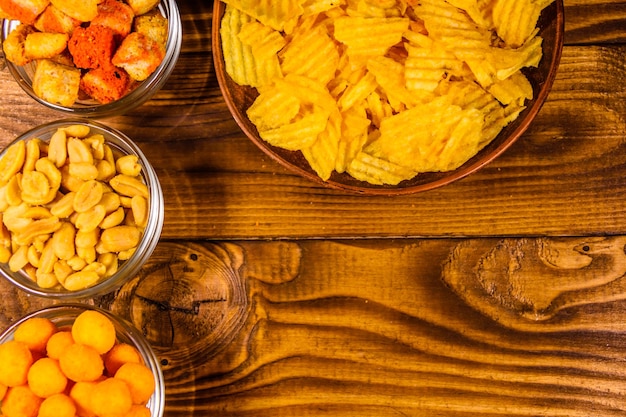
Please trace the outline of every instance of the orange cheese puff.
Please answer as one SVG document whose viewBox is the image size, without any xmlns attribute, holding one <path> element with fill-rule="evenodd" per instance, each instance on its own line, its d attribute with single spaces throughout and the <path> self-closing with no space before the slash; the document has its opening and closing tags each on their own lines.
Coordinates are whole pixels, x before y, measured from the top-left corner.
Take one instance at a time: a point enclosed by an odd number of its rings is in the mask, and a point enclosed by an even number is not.
<svg viewBox="0 0 626 417">
<path fill-rule="evenodd" d="M 125 70 L 112 66 L 108 67 L 103 67 L 90 70 L 82 77 L 80 84 L 81 90 L 94 99 L 101 103 L 105 104 L 120 99 L 128 91 L 131 80 Z"/>
<path fill-rule="evenodd" d="M 76 343 L 67 348 L 65 352 L 60 356 L 59 361 L 61 369 L 68 379 L 76 382 L 85 381 L 95 381 L 103 375 L 104 366 L 102 358 L 98 352 L 92 347 Z"/>
<path fill-rule="evenodd" d="M 44 399 L 39 408 L 38 417 L 75 417 L 77 409 L 72 399 L 66 394 L 56 394 Z"/>
<path fill-rule="evenodd" d="M 10 387 L 26 384 L 28 371 L 33 362 L 33 357 L 31 352 L 25 343 L 12 340 L 0 345 L 0 383 Z"/>
<path fill-rule="evenodd" d="M 103 0 L 98 6 L 98 15 L 91 21 L 91 25 L 97 25 L 109 27 L 114 31 L 120 41 L 130 33 L 135 15 L 131 7 L 122 1 L 114 0 Z"/>
<path fill-rule="evenodd" d="M 57 330 L 56 326 L 50 319 L 39 317 L 35 317 L 26 320 L 17 327 L 14 334 L 14 340 L 23 342 L 28 345 L 29 349 L 32 351 L 44 353 L 46 349 L 46 345 L 49 339 Z"/>
<path fill-rule="evenodd" d="M 126 363 L 119 368 L 115 375 L 115 379 L 120 379 L 126 382 L 130 390 L 131 396 L 134 404 L 145 404 L 149 400 L 155 389 L 155 385 L 154 376 L 151 370 L 145 365 L 138 363 Z"/>
<path fill-rule="evenodd" d="M 111 65 L 111 59 L 115 50 L 116 44 L 114 38 L 115 34 L 112 29 L 104 26 L 95 25 L 91 25 L 86 28 L 82 27 L 77 27 L 73 32 L 68 44 L 68 48 L 73 58 L 76 67 L 86 69 L 91 69 Z"/>
<path fill-rule="evenodd" d="M 133 404 L 130 411 L 124 416 L 127 417 L 151 417 L 151 413 L 150 409 L 143 405 L 141 405 Z"/>
<path fill-rule="evenodd" d="M 43 400 L 32 392 L 28 386 L 24 385 L 9 388 L 9 389 L 2 402 L 0 411 L 1 411 L 4 417 L 36 417 L 41 403 Z"/>
<path fill-rule="evenodd" d="M 126 363 L 141 363 L 142 359 L 137 349 L 132 345 L 125 343 L 119 343 L 114 346 L 104 357 L 105 368 L 109 376 L 114 376 L 120 366 Z"/>
<path fill-rule="evenodd" d="M 56 333 L 52 335 L 48 341 L 46 348 L 47 356 L 54 359 L 58 360 L 67 347 L 75 343 L 71 334 L 71 331 L 67 330 L 63 330 Z"/>
<path fill-rule="evenodd" d="M 49 0 L 0 0 L 0 7 L 11 19 L 20 21 L 23 23 L 32 25 L 39 14 L 42 13 L 49 3 Z"/>
<path fill-rule="evenodd" d="M 4 384 L 0 383 L 0 402 L 1 402 L 5 395 L 8 389 L 8 387 Z"/>
<path fill-rule="evenodd" d="M 76 414 L 81 417 L 95 417 L 95 413 L 91 409 L 91 402 L 92 394 L 97 383 L 98 382 L 90 382 L 82 381 L 74 384 L 70 391 L 69 395 L 76 406 Z"/>
<path fill-rule="evenodd" d="M 130 411 L 133 405 L 130 391 L 126 382 L 116 378 L 107 378 L 97 383 L 93 389 L 91 400 L 91 411 L 99 416 L 106 415 L 124 415 Z"/>
<path fill-rule="evenodd" d="M 105 315 L 97 311 L 91 310 L 86 310 L 77 316 L 74 322 L 71 330 L 72 336 L 76 343 L 86 345 L 92 347 L 101 355 L 109 351 L 116 344 L 116 331 L 113 322 Z"/>
<path fill-rule="evenodd" d="M 45 398 L 64 392 L 68 382 L 67 378 L 60 368 L 59 362 L 55 359 L 44 357 L 34 362 L 30 368 L 27 377 L 28 381 L 28 385 L 35 394 L 40 397 Z"/>
</svg>

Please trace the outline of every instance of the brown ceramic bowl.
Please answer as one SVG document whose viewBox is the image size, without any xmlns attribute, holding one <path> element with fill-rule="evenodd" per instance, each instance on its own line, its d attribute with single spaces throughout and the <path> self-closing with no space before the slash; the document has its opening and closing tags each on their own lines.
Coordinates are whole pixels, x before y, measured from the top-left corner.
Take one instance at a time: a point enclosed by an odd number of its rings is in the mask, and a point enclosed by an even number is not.
<svg viewBox="0 0 626 417">
<path fill-rule="evenodd" d="M 282 149 L 271 145 L 259 137 L 257 129 L 246 116 L 246 111 L 258 95 L 255 88 L 237 85 L 225 71 L 220 34 L 220 25 L 226 6 L 221 0 L 214 3 L 212 38 L 212 47 L 216 74 L 223 95 L 227 105 L 234 118 L 245 134 L 266 154 L 288 169 L 319 184 L 332 188 L 365 195 L 396 195 L 409 194 L 434 189 L 465 177 L 483 167 L 500 155 L 508 148 L 525 132 L 545 101 L 554 82 L 562 51 L 564 27 L 564 8 L 562 0 L 556 0 L 543 11 L 538 22 L 539 34 L 543 39 L 543 58 L 537 68 L 528 68 L 524 70 L 534 89 L 534 97 L 516 120 L 503 129 L 497 137 L 477 154 L 457 169 L 449 172 L 433 172 L 421 173 L 412 179 L 403 181 L 397 185 L 374 185 L 355 179 L 346 173 L 340 174 L 335 171 L 327 181 L 322 180 L 310 167 L 301 152 Z"/>
</svg>

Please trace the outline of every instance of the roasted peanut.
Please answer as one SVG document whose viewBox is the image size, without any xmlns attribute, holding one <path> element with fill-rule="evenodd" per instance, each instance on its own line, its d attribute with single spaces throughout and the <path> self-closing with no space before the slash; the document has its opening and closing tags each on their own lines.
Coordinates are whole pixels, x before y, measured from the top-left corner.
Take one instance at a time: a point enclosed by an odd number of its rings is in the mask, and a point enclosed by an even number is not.
<svg viewBox="0 0 626 417">
<path fill-rule="evenodd" d="M 127 175 L 119 174 L 111 179 L 110 184 L 113 189 L 119 193 L 125 196 L 132 197 L 139 195 L 148 198 L 149 194 L 147 186 L 140 179 L 136 177 L 132 177 Z"/>
<path fill-rule="evenodd" d="M 140 227 L 145 227 L 147 223 L 148 217 L 148 203 L 145 197 L 139 196 L 134 196 L 131 200 L 131 205 L 132 213 L 134 220 L 135 224 Z"/>
<path fill-rule="evenodd" d="M 49 158 L 43 157 L 45 158 L 40 158 L 36 161 L 35 166 L 36 171 L 40 172 L 45 175 L 49 182 L 51 188 L 58 190 L 61 184 L 62 179 L 62 175 L 58 168 L 54 164 Z"/>
<path fill-rule="evenodd" d="M 75 241 L 77 232 L 73 224 L 67 222 L 63 222 L 60 228 L 52 236 L 54 252 L 57 257 L 62 260 L 67 260 L 71 258 L 76 254 Z"/>
<path fill-rule="evenodd" d="M 76 247 L 85 248 L 91 247 L 95 247 L 98 243 L 100 238 L 100 232 L 97 228 L 90 231 L 80 231 L 82 230 L 77 231 L 75 238 L 75 243 Z"/>
<path fill-rule="evenodd" d="M 74 213 L 73 203 L 75 198 L 76 192 L 69 192 L 58 200 L 52 205 L 50 210 L 53 215 L 63 219 L 68 218 Z"/>
<path fill-rule="evenodd" d="M 100 201 L 99 204 L 103 205 L 107 214 L 109 214 L 115 211 L 121 207 L 121 203 L 119 195 L 114 192 L 104 192 Z"/>
<path fill-rule="evenodd" d="M 52 273 L 54 268 L 54 264 L 56 263 L 58 259 L 55 253 L 53 243 L 51 238 L 45 244 L 41 255 L 38 270 L 44 273 Z"/>
<path fill-rule="evenodd" d="M 9 260 L 8 264 L 11 271 L 16 272 L 22 269 L 26 265 L 28 264 L 28 246 L 20 246 L 12 255 Z"/>
<path fill-rule="evenodd" d="M 21 182 L 22 174 L 20 173 L 11 178 L 8 183 L 5 187 L 5 198 L 7 203 L 11 206 L 17 206 L 22 203 L 22 199 L 21 195 L 22 191 L 21 186 Z"/>
<path fill-rule="evenodd" d="M 36 281 L 38 286 L 42 288 L 52 288 L 56 286 L 59 282 L 54 272 L 46 273 L 42 272 L 41 269 L 36 269 Z"/>
<path fill-rule="evenodd" d="M 79 124 L 75 125 L 72 125 L 59 129 L 64 131 L 68 135 L 66 136 L 82 139 L 86 138 L 89 134 L 90 130 L 89 126 Z"/>
<path fill-rule="evenodd" d="M 63 285 L 65 281 L 68 276 L 75 272 L 69 264 L 67 260 L 58 260 L 54 265 L 54 274 L 59 283 Z"/>
<path fill-rule="evenodd" d="M 71 291 L 76 291 L 88 288 L 94 285 L 99 281 L 100 277 L 96 272 L 92 271 L 79 271 L 71 274 L 72 275 L 67 276 L 63 284 L 64 288 Z"/>
<path fill-rule="evenodd" d="M 69 174 L 74 177 L 84 181 L 94 180 L 98 178 L 99 174 L 98 169 L 96 165 L 86 162 L 79 162 L 75 163 L 69 163 Z"/>
<path fill-rule="evenodd" d="M 103 188 L 101 182 L 94 180 L 90 180 L 83 183 L 76 193 L 74 198 L 73 207 L 76 212 L 81 213 L 85 212 L 91 209 L 101 201 L 103 194 Z"/>
<path fill-rule="evenodd" d="M 115 167 L 107 160 L 101 159 L 96 164 L 96 168 L 98 173 L 96 179 L 100 181 L 107 181 L 111 179 L 116 173 Z"/>
<path fill-rule="evenodd" d="M 9 248 L 4 246 L 0 246 L 0 262 L 4 263 L 8 263 L 10 259 L 12 254 Z"/>
<path fill-rule="evenodd" d="M 67 145 L 69 161 L 71 163 L 81 163 L 81 162 L 93 164 L 94 160 L 91 151 L 87 145 L 81 140 L 75 137 L 69 137 L 68 140 Z"/>
<path fill-rule="evenodd" d="M 58 129 L 52 136 L 49 142 L 48 153 L 47 157 L 54 163 L 56 167 L 60 167 L 66 164 L 67 156 L 67 137 L 65 129 Z"/>
<path fill-rule="evenodd" d="M 14 235 L 14 241 L 21 245 L 30 245 L 37 236 L 52 234 L 58 230 L 62 224 L 57 217 L 52 216 L 47 218 L 32 221 L 18 233 Z"/>
<path fill-rule="evenodd" d="M 24 164 L 22 168 L 23 171 L 31 171 L 35 169 L 35 165 L 40 156 L 40 147 L 39 145 L 40 139 L 35 138 L 31 140 L 26 144 L 26 153 L 25 160 Z"/>
<path fill-rule="evenodd" d="M 121 155 L 106 143 L 104 136 L 97 134 L 90 135 L 90 129 L 80 124 L 56 130 L 48 143 L 38 139 L 18 142 L 8 150 L 0 161 L 0 262 L 8 263 L 11 270 L 22 270 L 43 288 L 62 287 L 71 291 L 86 288 L 116 273 L 120 263 L 131 258 L 136 251 L 148 219 L 149 189 L 140 177 L 142 168 L 135 155 Z"/>
<path fill-rule="evenodd" d="M 123 207 L 119 207 L 117 210 L 107 215 L 99 225 L 100 229 L 106 229 L 120 225 L 124 221 L 125 215 L 125 211 Z"/>
<path fill-rule="evenodd" d="M 103 206 L 98 204 L 86 211 L 78 214 L 75 224 L 76 228 L 82 231 L 90 231 L 96 229 L 105 217 L 107 215 Z"/>
<path fill-rule="evenodd" d="M 69 163 L 60 168 L 62 175 L 62 184 L 61 184 L 63 188 L 69 191 L 77 191 L 84 182 L 84 181 L 78 178 L 71 175 L 69 171 Z"/>
<path fill-rule="evenodd" d="M 126 155 L 117 159 L 116 164 L 116 168 L 118 173 L 132 177 L 136 177 L 140 174 L 141 170 L 141 166 L 138 162 L 137 156 L 133 155 Z"/>
<path fill-rule="evenodd" d="M 21 170 L 25 161 L 26 151 L 26 146 L 23 140 L 10 146 L 0 161 L 0 184 L 5 184 L 16 174 Z"/>
<path fill-rule="evenodd" d="M 139 228 L 130 226 L 117 226 L 112 228 L 104 230 L 101 235 L 101 242 L 105 251 L 108 252 L 119 252 L 131 249 L 137 246 L 141 238 L 142 233 Z"/>
<path fill-rule="evenodd" d="M 105 152 L 104 147 L 105 139 L 103 135 L 99 134 L 95 134 L 84 139 L 84 143 L 91 149 L 94 159 L 101 160 L 104 158 Z"/>
</svg>

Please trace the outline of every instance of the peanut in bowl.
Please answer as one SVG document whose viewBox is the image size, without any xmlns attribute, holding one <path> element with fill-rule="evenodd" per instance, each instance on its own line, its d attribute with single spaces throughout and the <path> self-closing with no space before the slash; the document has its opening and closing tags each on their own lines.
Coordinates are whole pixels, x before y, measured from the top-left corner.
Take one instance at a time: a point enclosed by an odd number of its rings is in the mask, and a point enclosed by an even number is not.
<svg viewBox="0 0 626 417">
<path fill-rule="evenodd" d="M 97 122 L 80 119 L 65 119 L 42 125 L 19 136 L 0 153 L 0 213 L 2 220 L 0 231 L 0 275 L 22 290 L 34 295 L 59 299 L 84 299 L 111 292 L 135 275 L 151 255 L 160 238 L 164 214 L 162 189 L 155 171 L 138 146 L 121 132 Z"/>
<path fill-rule="evenodd" d="M 1 412 L 5 415 L 23 415 L 27 412 L 42 416 L 77 415 L 92 415 L 104 407 L 106 412 L 113 411 L 130 410 L 119 415 L 148 415 L 152 417 L 161 417 L 164 412 L 165 394 L 163 374 L 157 356 L 143 334 L 127 321 L 110 311 L 90 305 L 74 303 L 65 303 L 50 306 L 28 314 L 14 323 L 0 334 L 0 386 Z"/>
<path fill-rule="evenodd" d="M 182 39 L 182 24 L 176 0 L 131 0 L 120 2 L 116 0 L 76 2 L 48 2 L 44 1 L 35 2 L 40 5 L 33 14 L 25 16 L 19 9 L 0 11 L 1 25 L 0 38 L 7 68 L 21 88 L 36 101 L 49 108 L 79 117 L 107 117 L 123 114 L 143 104 L 161 89 L 174 69 L 181 49 Z M 82 13 L 91 6 L 95 10 L 85 17 L 68 15 L 72 10 L 59 10 L 58 4 L 77 4 Z M 13 0 L 8 3 L 20 4 Z"/>
</svg>

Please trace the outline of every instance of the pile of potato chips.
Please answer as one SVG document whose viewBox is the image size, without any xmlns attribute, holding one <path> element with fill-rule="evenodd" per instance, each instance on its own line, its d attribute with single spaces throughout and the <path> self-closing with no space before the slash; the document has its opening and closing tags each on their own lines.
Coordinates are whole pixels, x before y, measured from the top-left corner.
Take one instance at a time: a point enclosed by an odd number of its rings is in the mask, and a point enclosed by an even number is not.
<svg viewBox="0 0 626 417">
<path fill-rule="evenodd" d="M 222 0 L 227 4 L 220 31 L 226 71 L 237 84 L 257 88 L 259 95 L 246 112 L 262 139 L 275 146 L 302 153 L 318 175 L 325 181 L 335 171 L 372 184 L 397 184 L 424 172 L 448 171 L 458 168 L 498 135 L 505 125 L 516 119 L 533 95 L 532 85 L 520 70 L 525 67 L 537 67 L 542 57 L 542 38 L 538 36 L 537 22 L 541 11 L 554 0 Z"/>
</svg>

